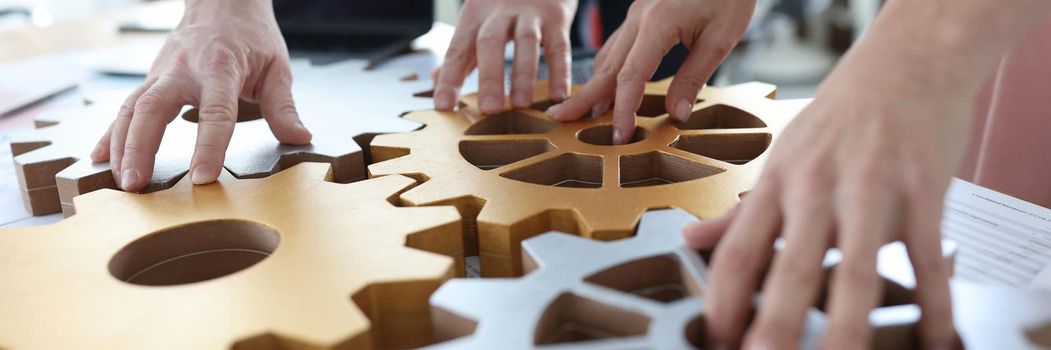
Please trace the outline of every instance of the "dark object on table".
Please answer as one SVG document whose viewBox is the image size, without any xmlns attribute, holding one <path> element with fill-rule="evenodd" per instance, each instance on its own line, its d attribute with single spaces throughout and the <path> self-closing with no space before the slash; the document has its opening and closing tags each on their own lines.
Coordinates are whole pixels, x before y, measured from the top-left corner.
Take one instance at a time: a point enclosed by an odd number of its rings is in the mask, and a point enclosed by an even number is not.
<svg viewBox="0 0 1051 350">
<path fill-rule="evenodd" d="M 322 53 L 326 55 L 339 54 L 341 58 L 360 58 L 369 60 L 373 65 L 386 58 L 407 51 L 413 39 L 429 31 L 434 21 L 434 6 L 433 1 L 409 0 L 359 1 L 352 0 L 338 1 L 314 0 L 274 0 L 274 8 L 277 20 L 292 55 Z"/>
</svg>

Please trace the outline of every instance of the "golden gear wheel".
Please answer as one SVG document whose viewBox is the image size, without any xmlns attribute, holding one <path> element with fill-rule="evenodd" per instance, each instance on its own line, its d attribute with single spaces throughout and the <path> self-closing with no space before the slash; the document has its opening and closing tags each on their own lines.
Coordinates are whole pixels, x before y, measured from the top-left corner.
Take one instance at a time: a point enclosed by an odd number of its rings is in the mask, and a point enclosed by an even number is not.
<svg viewBox="0 0 1051 350">
<path fill-rule="evenodd" d="M 139 195 L 104 189 L 75 198 L 78 214 L 51 226 L 0 230 L 0 349 L 96 349 L 343 348 L 364 349 L 420 346 L 433 342 L 427 297 L 460 268 L 448 255 L 462 258 L 459 214 L 452 207 L 399 208 L 390 199 L 415 183 L 411 178 L 395 176 L 343 185 L 321 180 L 332 177 L 329 164 L 303 163 L 264 179 L 238 180 L 225 172 L 217 183 L 194 187 L 186 178 L 169 190 Z"/>
<path fill-rule="evenodd" d="M 629 237 L 646 209 L 681 208 L 703 219 L 720 214 L 738 202 L 740 194 L 750 189 L 759 174 L 770 144 L 809 100 L 773 101 L 774 85 L 751 83 L 722 88 L 706 87 L 700 93 L 690 119 L 682 124 L 665 115 L 663 102 L 670 80 L 647 84 L 645 98 L 638 113 L 636 138 L 628 145 L 611 146 L 611 114 L 562 125 L 549 120 L 542 110 L 550 105 L 544 84 L 536 84 L 534 108 L 509 110 L 492 116 L 479 114 L 475 95 L 465 96 L 459 112 L 415 111 L 403 117 L 426 125 L 423 129 L 408 133 L 376 136 L 370 147 L 375 163 L 369 167 L 370 177 L 401 173 L 415 178 L 423 183 L 399 197 L 407 205 L 456 205 L 464 219 L 465 252 L 469 255 L 479 255 L 482 276 L 512 276 L 522 274 L 520 241 L 553 229 L 603 241 Z"/>
</svg>

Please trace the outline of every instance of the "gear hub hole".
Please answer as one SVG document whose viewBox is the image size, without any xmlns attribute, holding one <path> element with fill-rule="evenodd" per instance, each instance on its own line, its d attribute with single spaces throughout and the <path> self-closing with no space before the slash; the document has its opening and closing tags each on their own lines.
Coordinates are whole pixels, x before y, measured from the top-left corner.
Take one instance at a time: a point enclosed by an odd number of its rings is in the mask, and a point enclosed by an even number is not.
<svg viewBox="0 0 1051 350">
<path fill-rule="evenodd" d="M 601 125 L 588 128 L 582 130 L 577 133 L 577 138 L 581 141 L 588 144 L 604 146 L 614 146 L 612 138 L 613 129 L 612 125 Z M 636 127 L 631 140 L 626 144 L 630 144 L 642 141 L 646 138 L 647 134 L 646 130 L 640 127 Z"/>
<path fill-rule="evenodd" d="M 165 229 L 142 237 L 126 245 L 114 255 L 109 264 L 109 271 L 115 278 L 131 284 L 150 286 L 171 286 L 205 281 L 229 275 L 248 268 L 265 259 L 277 248 L 280 238 L 276 230 L 263 224 L 241 220 L 213 220 L 192 223 Z"/>
<path fill-rule="evenodd" d="M 258 104 L 247 102 L 243 100 L 238 100 L 237 123 L 245 122 L 263 118 L 261 110 Z M 193 108 L 182 114 L 182 118 L 187 121 L 194 123 L 199 123 L 199 108 Z"/>
</svg>

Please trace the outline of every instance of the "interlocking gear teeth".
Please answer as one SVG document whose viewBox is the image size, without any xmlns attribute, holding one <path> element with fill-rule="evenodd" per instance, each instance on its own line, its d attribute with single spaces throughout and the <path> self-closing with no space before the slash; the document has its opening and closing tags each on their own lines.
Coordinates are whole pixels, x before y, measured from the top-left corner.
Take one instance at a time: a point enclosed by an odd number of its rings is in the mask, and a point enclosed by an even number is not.
<svg viewBox="0 0 1051 350">
<path fill-rule="evenodd" d="M 311 144 L 303 146 L 282 145 L 273 136 L 265 120 L 260 119 L 258 106 L 247 103 L 241 103 L 238 120 L 225 161 L 226 169 L 239 178 L 260 178 L 305 161 L 327 162 L 333 165 L 334 181 L 344 183 L 365 178 L 368 154 L 362 149 L 376 134 L 412 131 L 421 125 L 399 117 L 403 112 L 431 108 L 432 100 L 412 96 L 430 87 L 428 81 L 401 81 L 402 71 L 387 69 L 365 70 L 365 61 L 351 60 L 317 68 L 301 62 L 292 63 L 295 80 L 293 91 L 299 116 L 314 135 Z M 91 163 L 89 155 L 99 138 L 110 124 L 128 93 L 124 92 L 100 99 L 76 115 L 41 120 L 41 126 L 52 125 L 17 137 L 11 143 L 21 188 L 27 209 L 36 216 L 62 211 L 68 216 L 73 214 L 72 197 L 103 188 L 117 188 L 107 163 Z M 158 153 L 153 176 L 145 192 L 168 188 L 180 179 L 187 171 L 196 140 L 195 110 L 190 110 L 169 124 Z"/>
<path fill-rule="evenodd" d="M 517 279 L 450 280 L 430 298 L 439 338 L 453 340 L 433 347 L 444 349 L 475 349 L 499 347 L 503 349 L 560 348 L 587 349 L 682 349 L 696 346 L 696 339 L 687 339 L 687 332 L 703 332 L 698 320 L 704 313 L 701 297 L 705 279 L 704 264 L 696 253 L 686 248 L 680 229 L 697 218 L 681 210 L 657 210 L 648 213 L 642 218 L 638 236 L 613 242 L 600 242 L 562 233 L 554 232 L 529 239 L 522 244 L 529 274 Z M 815 312 L 810 312 L 805 344 L 811 344 L 824 322 Z M 662 286 L 681 294 L 668 298 L 635 295 L 630 292 L 660 291 Z M 641 285 L 655 281 L 668 285 Z M 596 336 L 590 340 L 576 337 Z M 662 280 L 665 276 L 679 280 Z"/>
<path fill-rule="evenodd" d="M 40 118 L 46 127 L 28 132 L 19 132 L 12 135 L 10 144 L 14 156 L 15 170 L 26 208 L 32 215 L 45 215 L 72 208 L 72 195 L 85 189 L 116 188 L 107 163 L 93 163 L 88 156 L 115 116 L 127 93 L 122 91 L 105 93 L 95 97 L 96 101 L 76 114 L 47 115 Z M 183 143 L 177 140 L 195 137 L 196 132 L 192 124 L 178 121 L 169 125 L 157 155 L 153 178 L 146 188 L 146 192 L 169 187 L 186 173 L 190 157 L 189 153 L 176 151 Z M 60 199 L 60 192 L 64 188 L 70 195 Z M 72 182 L 67 179 L 85 179 Z M 68 110 L 61 113 L 73 113 Z"/>
<path fill-rule="evenodd" d="M 704 346 L 704 299 L 708 285 L 705 265 L 697 253 L 688 248 L 682 236 L 682 227 L 697 220 L 687 212 L 677 209 L 649 211 L 642 218 L 638 233 L 632 238 L 610 242 L 595 241 L 559 232 L 552 232 L 528 239 L 522 245 L 526 276 L 514 279 L 453 279 L 442 286 L 431 297 L 432 312 L 438 337 L 447 341 L 432 347 L 438 349 L 529 349 L 538 347 L 576 349 L 684 349 Z M 905 349 L 917 346 L 919 311 L 912 294 L 915 284 L 911 272 L 896 265 L 906 260 L 900 243 L 880 250 L 877 266 L 885 287 L 881 305 L 871 312 L 870 321 L 875 328 L 872 346 L 877 349 Z M 815 307 L 807 311 L 799 346 L 804 349 L 814 349 L 827 324 L 826 316 Z M 839 261 L 832 250 L 825 259 L 826 279 Z M 951 262 L 956 247 L 951 242 L 943 242 L 943 257 Z"/>
<path fill-rule="evenodd" d="M 297 111 L 306 127 L 315 135 L 311 144 L 303 146 L 280 145 L 270 134 L 269 126 L 262 120 L 244 125 L 247 131 L 235 134 L 230 144 L 229 156 L 225 165 L 227 169 L 240 178 L 262 177 L 303 161 L 322 161 L 332 163 L 336 169 L 336 182 L 344 183 L 366 178 L 367 151 L 362 150 L 376 134 L 405 132 L 417 129 L 422 125 L 398 117 L 407 112 L 432 108 L 432 99 L 415 97 L 415 93 L 431 88 L 429 81 L 406 81 L 401 79 L 407 71 L 386 69 L 370 70 L 366 60 L 349 60 L 325 66 L 313 66 L 296 71 L 293 92 Z M 345 77 L 348 79 L 333 79 L 333 77 Z"/>
<path fill-rule="evenodd" d="M 75 198 L 79 213 L 54 225 L 0 230 L 0 348 L 21 349 L 109 349 L 330 348 L 401 348 L 425 345 L 433 341 L 427 298 L 442 282 L 463 269 L 460 218 L 453 207 L 396 207 L 390 203 L 397 193 L 413 185 L 413 180 L 399 175 L 341 185 L 321 180 L 331 177 L 329 164 L 304 163 L 263 179 L 239 180 L 225 172 L 216 184 L 195 187 L 187 178 L 168 190 L 139 195 L 105 189 Z M 247 268 L 222 277 L 205 273 L 231 265 Z M 238 263 L 245 255 L 254 257 L 255 265 Z"/>
<path fill-rule="evenodd" d="M 738 202 L 740 194 L 751 188 L 768 153 L 767 148 L 793 116 L 807 104 L 808 100 L 772 101 L 773 85 L 752 83 L 723 88 L 708 87 L 700 91 L 693 115 L 687 123 L 674 122 L 663 110 L 663 97 L 671 81 L 649 82 L 638 122 L 646 138 L 621 147 L 602 145 L 611 133 L 609 115 L 561 125 L 552 121 L 539 109 L 516 109 L 493 115 L 480 114 L 475 94 L 463 97 L 460 112 L 411 112 L 403 118 L 426 125 L 413 133 L 380 135 L 371 144 L 374 163 L 368 168 L 371 177 L 393 174 L 411 175 L 426 182 L 401 196 L 403 202 L 413 205 L 455 204 L 465 219 L 465 249 L 469 255 L 479 254 L 483 276 L 510 276 L 522 274 L 519 241 L 550 230 L 574 233 L 591 239 L 612 240 L 630 236 L 644 211 L 657 208 L 681 208 L 703 218 L 715 217 Z M 534 95 L 536 108 L 547 106 L 546 84 L 538 83 Z"/>
</svg>

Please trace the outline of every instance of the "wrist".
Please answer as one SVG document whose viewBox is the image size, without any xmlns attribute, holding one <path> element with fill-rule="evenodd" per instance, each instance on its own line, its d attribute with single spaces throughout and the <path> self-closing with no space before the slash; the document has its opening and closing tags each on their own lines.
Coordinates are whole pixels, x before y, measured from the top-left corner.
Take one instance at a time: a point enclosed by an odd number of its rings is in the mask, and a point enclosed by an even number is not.
<svg viewBox="0 0 1051 350">
<path fill-rule="evenodd" d="M 186 0 L 185 9 L 180 25 L 200 23 L 210 23 L 218 21 L 228 21 L 239 18 L 269 18 L 273 20 L 274 16 L 272 0 L 236 0 L 232 1 L 220 0 Z"/>
</svg>

